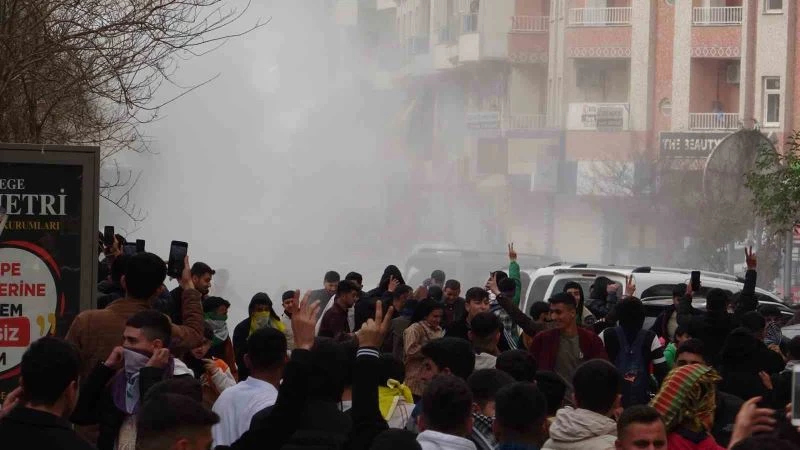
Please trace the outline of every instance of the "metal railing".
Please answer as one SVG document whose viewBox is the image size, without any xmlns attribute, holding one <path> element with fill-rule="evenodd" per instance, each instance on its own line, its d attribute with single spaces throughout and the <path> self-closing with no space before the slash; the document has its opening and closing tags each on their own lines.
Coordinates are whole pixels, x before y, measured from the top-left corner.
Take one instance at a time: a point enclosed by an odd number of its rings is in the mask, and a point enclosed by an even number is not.
<svg viewBox="0 0 800 450">
<path fill-rule="evenodd" d="M 735 130 L 740 127 L 739 114 L 737 113 L 715 113 L 690 113 L 689 120 L 689 128 L 693 130 Z"/>
<path fill-rule="evenodd" d="M 693 25 L 702 26 L 729 25 L 735 25 L 742 24 L 743 18 L 743 7 L 738 6 L 732 7 L 693 7 Z"/>
<path fill-rule="evenodd" d="M 511 31 L 514 33 L 544 33 L 548 31 L 550 18 L 546 16 L 511 16 L 512 24 Z"/>
<path fill-rule="evenodd" d="M 545 128 L 547 123 L 547 114 L 522 114 L 520 115 L 509 115 L 504 117 L 503 123 L 504 129 L 509 131 L 520 130 L 536 130 Z"/>
<path fill-rule="evenodd" d="M 631 25 L 631 7 L 608 7 L 606 8 L 573 8 L 569 10 L 569 26 L 608 26 Z"/>
</svg>

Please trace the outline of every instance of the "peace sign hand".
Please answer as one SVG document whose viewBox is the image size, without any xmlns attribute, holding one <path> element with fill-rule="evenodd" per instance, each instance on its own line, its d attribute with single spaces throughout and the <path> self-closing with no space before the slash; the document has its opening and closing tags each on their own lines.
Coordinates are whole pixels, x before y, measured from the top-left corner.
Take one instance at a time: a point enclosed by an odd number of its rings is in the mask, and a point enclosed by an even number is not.
<svg viewBox="0 0 800 450">
<path fill-rule="evenodd" d="M 394 308 L 390 306 L 384 317 L 382 302 L 377 300 L 376 305 L 375 319 L 369 319 L 360 329 L 357 333 L 359 347 L 371 347 L 378 348 L 382 345 L 383 341 L 391 326 L 391 321 L 393 316 Z"/>
</svg>

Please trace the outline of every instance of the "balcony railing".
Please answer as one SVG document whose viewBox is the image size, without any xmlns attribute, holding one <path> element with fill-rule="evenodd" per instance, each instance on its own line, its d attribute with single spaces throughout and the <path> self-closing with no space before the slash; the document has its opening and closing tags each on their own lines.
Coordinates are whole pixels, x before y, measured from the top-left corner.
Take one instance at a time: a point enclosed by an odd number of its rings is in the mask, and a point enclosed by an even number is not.
<svg viewBox="0 0 800 450">
<path fill-rule="evenodd" d="M 503 122 L 504 129 L 507 131 L 511 131 L 536 130 L 546 128 L 547 116 L 544 114 L 526 114 L 524 115 L 513 115 L 505 116 Z"/>
<path fill-rule="evenodd" d="M 548 31 L 550 18 L 546 16 L 512 16 L 512 26 L 511 31 L 514 33 L 544 33 Z"/>
<path fill-rule="evenodd" d="M 740 5 L 735 7 L 693 7 L 693 24 L 697 26 L 737 25 L 742 24 L 743 18 L 743 9 Z"/>
<path fill-rule="evenodd" d="M 690 113 L 689 127 L 693 130 L 735 130 L 740 127 L 739 114 L 737 113 L 723 113 Z"/>
<path fill-rule="evenodd" d="M 573 8 L 569 10 L 569 26 L 611 26 L 630 25 L 632 7 L 608 7 L 606 8 Z"/>
</svg>

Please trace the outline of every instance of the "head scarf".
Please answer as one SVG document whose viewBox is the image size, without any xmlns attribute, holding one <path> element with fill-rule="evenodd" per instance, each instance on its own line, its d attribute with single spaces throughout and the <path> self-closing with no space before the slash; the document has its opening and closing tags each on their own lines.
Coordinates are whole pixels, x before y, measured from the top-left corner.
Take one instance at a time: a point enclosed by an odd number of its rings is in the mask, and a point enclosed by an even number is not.
<svg viewBox="0 0 800 450">
<path fill-rule="evenodd" d="M 284 324 L 274 315 L 269 311 L 263 311 L 254 313 L 251 316 L 249 336 L 253 334 L 258 329 L 266 327 L 271 327 L 285 333 L 286 328 Z"/>
<path fill-rule="evenodd" d="M 118 372 L 111 381 L 111 386 L 112 398 L 115 405 L 122 412 L 128 414 L 133 414 L 138 411 L 140 396 L 140 375 L 139 371 L 146 366 L 152 355 L 139 351 L 125 348 L 124 351 L 124 369 Z M 164 378 L 170 378 L 175 370 L 175 361 L 171 355 L 168 364 L 164 372 Z"/>
<path fill-rule="evenodd" d="M 715 394 L 716 383 L 721 379 L 715 370 L 708 366 L 697 364 L 693 364 L 676 368 L 670 372 L 664 380 L 661 390 L 650 403 L 660 414 L 668 432 L 672 432 L 679 427 L 683 427 L 693 432 L 708 432 L 712 427 L 716 403 Z"/>
</svg>

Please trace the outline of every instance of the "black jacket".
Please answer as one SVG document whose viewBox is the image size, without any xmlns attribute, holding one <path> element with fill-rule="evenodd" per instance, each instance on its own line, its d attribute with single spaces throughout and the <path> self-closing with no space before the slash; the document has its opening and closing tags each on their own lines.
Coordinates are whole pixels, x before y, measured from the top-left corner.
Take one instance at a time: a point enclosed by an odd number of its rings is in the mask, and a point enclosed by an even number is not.
<svg viewBox="0 0 800 450">
<path fill-rule="evenodd" d="M 470 341 L 468 333 L 470 329 L 469 325 L 467 322 L 467 317 L 465 316 L 459 321 L 452 323 L 446 330 L 445 335 L 448 337 L 453 337 L 460 338 L 465 340 Z"/>
<path fill-rule="evenodd" d="M 718 444 L 726 449 L 729 444 L 735 422 L 736 417 L 744 401 L 736 396 L 717 390 L 716 395 L 716 403 L 713 427 L 711 433 Z"/>
<path fill-rule="evenodd" d="M 237 324 L 233 332 L 232 342 L 234 349 L 236 364 L 238 369 L 239 381 L 243 381 L 249 377 L 249 370 L 246 366 L 244 360 L 244 356 L 247 352 L 247 342 L 250 330 L 250 320 L 249 316 Z"/>
<path fill-rule="evenodd" d="M 354 332 L 359 330 L 364 323 L 371 318 L 374 318 L 377 300 L 382 300 L 383 310 L 386 311 L 391 304 L 392 300 L 392 293 L 382 289 L 376 288 L 367 293 L 354 304 Z"/>
<path fill-rule="evenodd" d="M 679 302 L 686 302 L 686 306 L 683 310 L 679 311 L 677 305 L 670 305 L 658 315 L 653 325 L 650 330 L 654 332 L 660 337 L 664 338 L 667 342 L 672 342 L 674 337 L 669 335 L 668 330 L 669 321 L 673 313 L 678 312 L 677 319 L 678 326 L 679 325 L 687 326 L 693 317 L 703 314 L 702 312 L 694 308 L 691 304 L 691 297 L 684 296 Z"/>
<path fill-rule="evenodd" d="M 98 450 L 113 450 L 121 426 L 125 418 L 125 414 L 116 407 L 113 401 L 111 390 L 109 383 L 117 372 L 100 363 L 91 372 L 82 387 L 76 408 L 70 419 L 74 423 L 80 425 L 99 425 L 99 435 L 97 445 Z M 164 369 L 145 367 L 140 370 L 140 404 L 143 403 L 147 391 L 155 384 L 164 378 Z"/>
<path fill-rule="evenodd" d="M 62 418 L 48 413 L 19 406 L 12 410 L 0 423 L 0 435 L 3 448 L 12 449 L 32 449 L 73 450 L 95 450 L 94 446 L 82 439 L 72 428 L 70 423 Z"/>
</svg>

